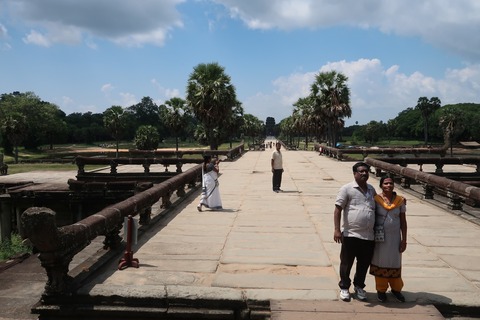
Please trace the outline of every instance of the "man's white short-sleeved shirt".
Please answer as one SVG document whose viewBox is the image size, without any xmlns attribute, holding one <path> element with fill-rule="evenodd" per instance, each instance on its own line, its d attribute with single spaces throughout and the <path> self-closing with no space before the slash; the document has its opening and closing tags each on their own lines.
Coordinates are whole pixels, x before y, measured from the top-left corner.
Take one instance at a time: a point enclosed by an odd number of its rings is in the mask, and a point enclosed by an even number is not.
<svg viewBox="0 0 480 320">
<path fill-rule="evenodd" d="M 276 150 L 272 153 L 273 167 L 273 169 L 277 170 L 279 169 L 283 169 L 283 164 L 282 155 L 280 151 Z"/>
<path fill-rule="evenodd" d="M 374 197 L 376 193 L 375 189 L 369 184 L 367 184 L 367 191 L 365 194 L 355 181 L 354 181 L 341 187 L 336 198 L 335 205 L 342 207 L 342 234 L 346 237 L 354 237 L 366 240 L 374 240 L 375 208 L 375 204 Z"/>
</svg>

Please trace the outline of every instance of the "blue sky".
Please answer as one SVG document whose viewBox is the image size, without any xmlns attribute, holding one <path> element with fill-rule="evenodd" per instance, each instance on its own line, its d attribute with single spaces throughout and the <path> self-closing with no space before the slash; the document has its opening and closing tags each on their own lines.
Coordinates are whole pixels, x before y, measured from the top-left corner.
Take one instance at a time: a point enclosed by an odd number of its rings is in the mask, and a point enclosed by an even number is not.
<svg viewBox="0 0 480 320">
<path fill-rule="evenodd" d="M 316 73 L 333 70 L 346 74 L 351 92 L 352 117 L 346 120 L 347 125 L 367 123 L 372 120 L 387 122 L 407 107 L 414 107 L 419 97 L 439 97 L 443 104 L 470 102 L 480 104 L 480 0 L 343 0 L 41 0 L 0 0 L 0 93 L 33 91 L 42 99 L 56 104 L 66 113 L 91 111 L 98 114 L 113 105 L 129 106 L 149 95 L 158 105 L 173 97 L 184 97 L 188 78 L 194 67 L 200 63 L 216 62 L 223 66 L 236 88 L 237 96 L 246 111 L 264 120 L 270 115 L 278 122 L 292 113 L 293 105 L 299 98 L 307 96 Z"/>
</svg>

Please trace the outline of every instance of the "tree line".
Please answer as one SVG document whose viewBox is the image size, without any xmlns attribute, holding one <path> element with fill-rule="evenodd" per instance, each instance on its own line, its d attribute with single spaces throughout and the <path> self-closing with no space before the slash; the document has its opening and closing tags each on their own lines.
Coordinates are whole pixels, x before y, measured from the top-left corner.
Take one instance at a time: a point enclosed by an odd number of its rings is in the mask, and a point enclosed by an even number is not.
<svg viewBox="0 0 480 320">
<path fill-rule="evenodd" d="M 241 102 L 237 99 L 235 87 L 223 67 L 216 63 L 201 63 L 193 68 L 186 86 L 186 99 L 174 97 L 157 106 L 151 97 L 143 97 L 139 103 L 127 107 L 111 106 L 102 113 L 72 113 L 68 115 L 53 103 L 44 101 L 32 92 L 16 92 L 0 95 L 0 141 L 5 154 L 13 154 L 18 162 L 18 148 L 35 149 L 42 145 L 67 144 L 83 143 L 87 144 L 115 140 L 118 157 L 119 140 L 133 141 L 137 149 L 146 150 L 156 149 L 162 139 L 174 137 L 177 150 L 179 140 L 193 139 L 215 151 L 221 143 L 242 139 L 251 141 L 262 140 L 265 135 L 273 135 L 292 145 L 294 137 L 304 137 L 308 148 L 308 142 L 314 140 L 335 147 L 344 136 L 350 136 L 354 144 L 374 143 L 382 139 L 424 139 L 426 146 L 430 141 L 452 143 L 455 139 L 468 140 L 480 140 L 480 119 L 478 115 L 479 105 L 469 103 L 441 106 L 441 101 L 436 97 L 420 97 L 415 107 L 408 107 L 395 118 L 384 122 L 372 121 L 365 125 L 356 125 L 345 128 L 345 118 L 351 117 L 350 90 L 347 84 L 348 78 L 341 73 L 334 71 L 318 73 L 310 87 L 309 95 L 299 98 L 293 105 L 293 114 L 276 124 L 274 117 L 267 117 L 265 123 L 253 115 L 245 114 Z"/>
<path fill-rule="evenodd" d="M 385 122 L 381 121 L 372 121 L 362 126 L 356 125 L 345 128 L 342 134 L 351 137 L 353 144 L 374 144 L 380 140 L 418 140 L 423 141 L 426 146 L 430 144 L 442 144 L 446 146 L 450 146 L 458 141 L 480 141 L 480 116 L 479 118 L 480 105 L 472 103 L 463 103 L 441 106 L 440 101 L 436 96 L 429 99 L 426 97 L 420 97 L 416 106 L 407 108 L 399 113 L 396 117 Z M 429 110 L 425 111 L 425 101 L 435 102 L 429 106 Z"/>
<path fill-rule="evenodd" d="M 68 144 L 82 143 L 93 144 L 98 142 L 115 140 L 118 155 L 119 140 L 133 141 L 138 149 L 147 150 L 156 149 L 162 139 L 175 137 L 177 149 L 179 140 L 194 139 L 214 150 L 223 142 L 250 137 L 254 139 L 264 133 L 264 123 L 251 114 L 245 114 L 241 103 L 237 100 L 235 88 L 223 67 L 216 63 L 202 64 L 195 66 L 189 77 L 186 90 L 186 99 L 175 97 L 158 105 L 149 97 L 143 97 L 140 102 L 129 107 L 111 106 L 102 113 L 76 112 L 68 115 L 56 105 L 43 100 L 32 92 L 14 92 L 0 95 L 0 141 L 5 154 L 13 154 L 18 163 L 18 147 L 34 150 L 43 145 Z"/>
<path fill-rule="evenodd" d="M 308 142 L 312 140 L 325 143 L 330 146 L 337 146 L 344 136 L 351 137 L 353 144 L 373 144 L 381 140 L 391 140 L 395 139 L 408 140 L 423 140 L 427 146 L 430 142 L 443 143 L 448 146 L 458 140 L 480 140 L 480 129 L 479 104 L 465 103 L 442 106 L 439 97 L 420 97 L 414 107 L 407 107 L 394 118 L 387 121 L 371 121 L 365 125 L 356 125 L 345 128 L 345 118 L 350 118 L 352 113 L 350 102 L 350 90 L 347 84 L 348 78 L 344 75 L 335 71 L 318 73 L 310 87 L 310 94 L 297 100 L 293 105 L 292 115 L 282 120 L 279 124 L 281 135 L 281 139 L 292 145 L 296 144 L 294 138 L 303 137 L 308 149 Z"/>
</svg>

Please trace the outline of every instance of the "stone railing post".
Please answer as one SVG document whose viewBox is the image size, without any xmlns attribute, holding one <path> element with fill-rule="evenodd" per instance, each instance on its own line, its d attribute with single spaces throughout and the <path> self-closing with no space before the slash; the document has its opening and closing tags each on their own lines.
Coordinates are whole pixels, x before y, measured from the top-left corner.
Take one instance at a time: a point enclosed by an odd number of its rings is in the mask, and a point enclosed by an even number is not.
<svg viewBox="0 0 480 320">
<path fill-rule="evenodd" d="M 55 212 L 48 208 L 40 207 L 31 207 L 22 214 L 22 222 L 26 236 L 27 236 L 40 252 L 38 256 L 41 262 L 42 267 L 46 269 L 48 280 L 45 287 L 45 295 L 51 295 L 67 291 L 72 278 L 68 274 L 68 267 L 76 252 L 71 251 L 68 244 L 62 239 L 65 234 L 62 229 L 56 227 L 55 216 Z"/>
<path fill-rule="evenodd" d="M 182 173 L 182 169 L 183 163 L 179 161 L 180 162 L 177 162 L 176 167 L 177 169 L 176 168 L 176 173 Z"/>
<path fill-rule="evenodd" d="M 434 199 L 434 191 L 433 193 L 434 188 L 433 186 L 426 184 L 423 185 L 424 195 L 424 199 Z"/>
<path fill-rule="evenodd" d="M 449 199 L 449 201 L 447 205 L 451 210 L 462 210 L 463 205 L 462 204 L 462 199 L 456 194 L 451 192 L 447 192 L 447 196 Z"/>
<path fill-rule="evenodd" d="M 443 173 L 443 168 L 444 164 L 442 163 L 439 163 L 435 164 L 436 168 L 435 173 Z"/>
<path fill-rule="evenodd" d="M 117 173 L 117 169 L 118 163 L 114 160 L 113 159 L 110 163 L 110 172 L 111 174 L 115 174 Z"/>
</svg>

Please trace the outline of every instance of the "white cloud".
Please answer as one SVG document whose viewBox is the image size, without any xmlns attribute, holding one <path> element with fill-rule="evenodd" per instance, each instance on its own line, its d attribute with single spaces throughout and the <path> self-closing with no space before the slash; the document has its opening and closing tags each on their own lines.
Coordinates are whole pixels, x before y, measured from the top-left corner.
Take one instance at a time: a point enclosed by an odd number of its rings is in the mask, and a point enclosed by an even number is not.
<svg viewBox="0 0 480 320">
<path fill-rule="evenodd" d="M 343 73 L 349 78 L 348 84 L 351 94 L 352 118 L 346 120 L 348 125 L 358 122 L 364 124 L 372 120 L 385 122 L 396 117 L 398 113 L 409 107 L 414 107 L 419 97 L 437 97 L 442 101 L 442 105 L 469 102 L 480 103 L 480 65 L 468 65 L 461 69 L 454 69 L 446 70 L 444 76 L 438 79 L 426 76 L 419 72 L 408 74 L 402 73 L 397 65 L 384 67 L 379 59 L 360 59 L 356 61 L 343 61 L 333 62 L 325 65 L 315 72 L 296 73 L 276 79 L 273 83 L 274 88 L 271 93 L 258 93 L 244 101 L 245 112 L 258 115 L 259 119 L 264 119 L 268 116 L 280 117 L 277 122 L 291 115 L 294 103 L 300 98 L 308 95 L 316 74 L 333 70 Z"/>
<path fill-rule="evenodd" d="M 65 96 L 63 96 L 62 99 L 62 106 L 63 106 L 67 107 L 73 105 L 74 101 L 72 98 Z"/>
<path fill-rule="evenodd" d="M 229 10 L 231 18 L 242 20 L 250 29 L 271 29 L 276 28 L 286 30 L 301 28 L 327 28 L 335 26 L 350 26 L 364 28 L 375 28 L 385 33 L 392 33 L 403 36 L 419 37 L 427 42 L 462 56 L 466 59 L 480 61 L 480 37 L 478 33 L 480 26 L 480 0 L 462 0 L 450 1 L 446 0 L 426 1 L 409 0 L 397 1 L 372 0 L 366 1 L 351 0 L 341 1 L 319 0 L 279 0 L 275 1 L 267 0 L 214 0 L 214 2 L 221 4 Z"/>
<path fill-rule="evenodd" d="M 133 93 L 127 92 L 122 92 L 116 93 L 118 92 L 115 87 L 110 83 L 106 83 L 101 87 L 101 91 L 105 96 L 107 104 L 114 105 L 119 105 L 123 107 L 128 107 L 139 102 L 138 101 Z"/>
<path fill-rule="evenodd" d="M 179 89 L 173 88 L 166 88 L 159 83 L 156 79 L 151 79 L 151 83 L 160 95 L 160 99 L 158 100 L 164 101 L 168 100 L 174 97 L 177 97 L 184 98 Z"/>
<path fill-rule="evenodd" d="M 163 45 L 170 31 L 174 28 L 178 28 L 184 26 L 175 7 L 186 0 L 142 0 L 141 5 L 137 2 L 128 0 L 117 0 L 113 2 L 109 0 L 85 0 L 81 1 L 51 0 L 38 1 L 34 0 L 6 0 L 10 13 L 36 27 L 25 38 L 25 42 L 49 47 L 55 43 L 76 44 L 87 38 L 87 45 L 92 46 L 92 38 L 106 39 L 115 43 L 127 46 L 140 46 L 146 44 L 151 44 L 159 46 Z"/>
<path fill-rule="evenodd" d="M 8 32 L 6 27 L 1 23 L 0 24 L 0 39 L 7 38 L 8 36 Z"/>
<path fill-rule="evenodd" d="M 46 37 L 38 32 L 34 30 L 31 30 L 30 33 L 23 38 L 23 41 L 28 44 L 33 44 L 45 47 L 50 47 L 51 45 L 51 41 Z"/>
<path fill-rule="evenodd" d="M 101 88 L 101 91 L 106 94 L 107 94 L 112 91 L 115 87 L 110 83 L 106 83 L 108 84 L 104 84 Z"/>
<path fill-rule="evenodd" d="M 124 107 L 128 107 L 138 103 L 137 99 L 136 99 L 134 94 L 130 93 L 120 93 L 121 100 L 120 104 Z"/>
<path fill-rule="evenodd" d="M 220 4 L 227 10 L 231 18 L 242 20 L 250 29 L 273 29 L 290 30 L 303 28 L 314 29 L 342 26 L 377 29 L 384 33 L 391 33 L 402 36 L 418 37 L 429 43 L 472 61 L 480 61 L 480 37 L 478 33 L 480 26 L 480 0 L 447 0 L 425 1 L 410 0 L 396 1 L 370 0 L 366 1 L 350 0 L 341 1 L 321 0 L 210 0 L 204 2 Z M 56 43 L 76 44 L 85 39 L 88 46 L 92 47 L 93 39 L 105 39 L 124 46 L 141 46 L 147 44 L 163 46 L 174 29 L 183 27 L 181 16 L 177 9 L 178 5 L 189 0 L 142 0 L 141 5 L 132 0 L 85 0 L 81 1 L 63 0 L 5 0 L 5 7 L 16 18 L 21 19 L 33 26 L 32 32 L 24 37 L 26 42 L 43 46 L 50 46 Z M 214 22 L 209 20 L 209 26 L 213 26 Z"/>
<path fill-rule="evenodd" d="M 5 39 L 6 41 L 9 37 L 7 28 L 1 23 L 0 24 L 0 50 L 2 51 L 6 51 L 11 49 L 11 45 L 7 42 L 4 42 Z"/>
</svg>

